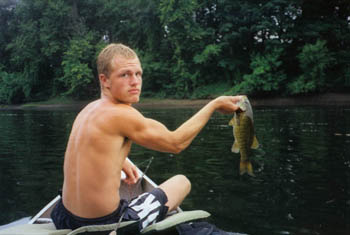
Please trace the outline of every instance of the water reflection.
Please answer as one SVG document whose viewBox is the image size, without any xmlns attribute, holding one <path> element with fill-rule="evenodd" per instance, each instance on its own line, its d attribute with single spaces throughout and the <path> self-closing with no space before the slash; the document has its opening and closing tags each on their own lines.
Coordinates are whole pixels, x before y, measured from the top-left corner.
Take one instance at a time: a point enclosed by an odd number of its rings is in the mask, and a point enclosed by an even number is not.
<svg viewBox="0 0 350 235">
<path fill-rule="evenodd" d="M 231 117 L 216 113 L 189 148 L 180 154 L 159 153 L 134 145 L 130 157 L 142 167 L 146 167 L 144 163 L 153 155 L 155 158 L 147 174 L 158 183 L 175 174 L 186 174 L 192 182 L 192 192 L 182 207 L 187 210 L 194 209 L 204 209 L 212 214 L 211 221 L 224 230 L 253 234 L 349 234 L 350 198 L 350 109 L 338 107 L 332 108 L 275 108 L 263 107 L 255 109 L 255 125 L 257 136 L 261 145 L 259 149 L 253 151 L 252 159 L 256 177 L 239 176 L 239 155 L 230 152 L 233 140 L 232 129 L 227 124 Z M 0 225 L 35 213 L 56 194 L 57 190 L 61 187 L 63 154 L 71 126 L 77 111 L 0 111 L 0 130 L 1 134 L 0 145 L 0 210 L 9 212 L 0 214 Z M 166 124 L 170 129 L 174 129 L 194 113 L 196 109 L 142 110 L 145 116 L 154 118 Z"/>
</svg>

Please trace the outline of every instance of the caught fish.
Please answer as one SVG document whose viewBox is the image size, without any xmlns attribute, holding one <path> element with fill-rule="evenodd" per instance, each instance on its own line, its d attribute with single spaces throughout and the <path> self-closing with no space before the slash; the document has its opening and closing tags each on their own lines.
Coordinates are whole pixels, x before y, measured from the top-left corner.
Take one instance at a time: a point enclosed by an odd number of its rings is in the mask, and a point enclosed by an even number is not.
<svg viewBox="0 0 350 235">
<path fill-rule="evenodd" d="M 259 144 L 255 134 L 254 128 L 253 113 L 252 108 L 247 96 L 242 96 L 241 100 L 236 104 L 240 107 L 239 111 L 234 112 L 234 116 L 229 123 L 233 128 L 234 142 L 231 151 L 235 153 L 240 153 L 241 158 L 240 159 L 240 176 L 246 173 L 252 176 L 255 176 L 253 172 L 253 168 L 251 162 L 249 158 L 251 151 L 251 149 L 257 149 L 259 146 Z"/>
</svg>

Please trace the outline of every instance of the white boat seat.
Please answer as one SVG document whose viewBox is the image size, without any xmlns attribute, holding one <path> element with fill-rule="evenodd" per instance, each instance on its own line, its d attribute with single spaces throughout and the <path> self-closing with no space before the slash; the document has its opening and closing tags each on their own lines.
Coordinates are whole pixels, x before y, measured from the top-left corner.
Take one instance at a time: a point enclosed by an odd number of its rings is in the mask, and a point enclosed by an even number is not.
<svg viewBox="0 0 350 235">
<path fill-rule="evenodd" d="M 87 234 L 95 232 L 101 232 L 106 231 L 106 234 L 109 234 L 109 232 L 115 229 L 117 225 L 117 223 L 113 223 L 115 224 L 101 225 L 94 225 L 81 227 L 70 232 L 66 235 L 68 235 Z M 125 222 L 121 222 L 119 227 L 118 230 L 118 231 L 127 227 L 130 225 L 135 224 L 135 228 L 134 226 L 133 230 L 137 231 L 137 221 L 127 221 Z"/>
<path fill-rule="evenodd" d="M 211 215 L 207 212 L 202 210 L 195 210 L 193 211 L 186 211 L 180 212 L 170 216 L 159 222 L 151 225 L 145 228 L 141 233 L 145 235 L 150 234 L 154 232 L 164 231 L 171 228 L 175 229 L 175 226 L 181 223 L 202 219 L 209 217 Z M 85 226 L 77 229 L 67 234 L 68 235 L 75 235 L 83 233 L 95 232 L 99 232 L 106 231 L 108 235 L 110 231 L 116 229 L 116 223 L 108 225 L 99 225 Z M 131 221 L 127 222 L 122 222 L 118 230 L 125 228 L 129 225 L 133 224 L 137 225 L 136 221 Z"/>
<path fill-rule="evenodd" d="M 13 226 L 0 231 L 0 235 L 75 235 L 84 233 L 89 234 L 87 233 L 101 232 L 106 231 L 106 234 L 115 229 L 117 224 L 116 223 L 107 225 L 94 225 L 81 227 L 72 231 L 69 229 L 57 230 L 53 223 L 48 223 L 44 224 L 25 224 Z M 202 210 L 196 210 L 192 211 L 188 211 L 180 212 L 170 216 L 163 220 L 147 227 L 140 233 L 146 235 L 152 233 L 156 231 L 161 231 L 173 228 L 178 224 L 205 218 L 209 217 L 211 215 L 207 212 Z M 137 225 L 137 221 L 127 221 L 121 223 L 118 230 L 122 229 L 126 229 L 133 224 Z"/>
<path fill-rule="evenodd" d="M 210 216 L 210 213 L 207 212 L 202 210 L 195 210 L 193 211 L 184 211 L 173 215 L 168 217 L 165 219 L 149 226 L 144 229 L 141 233 L 146 235 L 155 231 L 163 231 L 172 228 L 181 223 L 202 219 L 206 218 Z"/>
</svg>

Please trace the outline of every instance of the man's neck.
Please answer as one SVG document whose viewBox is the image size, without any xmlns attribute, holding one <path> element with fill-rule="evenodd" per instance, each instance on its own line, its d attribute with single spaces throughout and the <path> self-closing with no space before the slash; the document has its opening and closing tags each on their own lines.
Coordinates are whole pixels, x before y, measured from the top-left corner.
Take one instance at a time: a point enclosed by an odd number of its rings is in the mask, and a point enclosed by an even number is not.
<svg viewBox="0 0 350 235">
<path fill-rule="evenodd" d="M 101 97 L 99 98 L 103 101 L 107 101 L 114 104 L 123 104 L 127 105 L 132 106 L 132 103 L 128 103 L 122 102 L 113 98 L 110 94 L 107 93 L 107 94 L 103 92 L 101 92 Z"/>
</svg>

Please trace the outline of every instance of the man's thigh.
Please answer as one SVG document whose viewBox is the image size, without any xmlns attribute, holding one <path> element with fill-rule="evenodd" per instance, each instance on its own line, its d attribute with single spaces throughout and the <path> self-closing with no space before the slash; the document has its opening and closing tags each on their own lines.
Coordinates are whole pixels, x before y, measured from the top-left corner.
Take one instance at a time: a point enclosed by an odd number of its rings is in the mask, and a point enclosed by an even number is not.
<svg viewBox="0 0 350 235">
<path fill-rule="evenodd" d="M 165 218 L 168 211 L 168 207 L 164 205 L 168 202 L 168 200 L 166 195 L 162 189 L 157 188 L 149 192 L 140 195 L 136 198 L 131 201 L 128 207 L 135 211 L 140 219 L 140 230 L 141 230 L 152 224 Z"/>
</svg>

